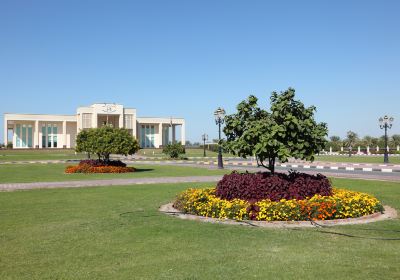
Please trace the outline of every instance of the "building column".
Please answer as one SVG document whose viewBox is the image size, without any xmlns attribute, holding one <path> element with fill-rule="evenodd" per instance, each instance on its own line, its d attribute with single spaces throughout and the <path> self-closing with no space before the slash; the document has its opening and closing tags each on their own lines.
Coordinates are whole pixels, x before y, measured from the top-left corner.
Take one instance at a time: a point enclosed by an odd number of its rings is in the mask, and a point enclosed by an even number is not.
<svg viewBox="0 0 400 280">
<path fill-rule="evenodd" d="M 185 133 L 185 124 L 184 122 L 181 126 L 181 144 L 184 145 L 186 144 Z"/>
<path fill-rule="evenodd" d="M 175 125 L 172 125 L 172 143 L 173 145 L 176 141 L 176 129 Z"/>
<path fill-rule="evenodd" d="M 39 121 L 37 120 L 35 120 L 34 137 L 34 139 L 33 144 L 34 148 L 38 149 L 39 147 Z"/>
<path fill-rule="evenodd" d="M 92 113 L 92 128 L 97 128 L 98 124 L 98 117 L 97 113 Z"/>
<path fill-rule="evenodd" d="M 159 138 L 158 148 L 163 145 L 163 124 L 161 123 L 159 123 L 159 135 L 158 140 Z"/>
<path fill-rule="evenodd" d="M 63 121 L 63 148 L 67 148 L 67 135 L 66 130 L 67 128 L 66 121 Z"/>
<path fill-rule="evenodd" d="M 4 115 L 4 145 L 7 146 L 8 142 L 8 120 Z"/>
<path fill-rule="evenodd" d="M 124 128 L 124 115 L 122 114 L 120 115 L 119 116 L 119 128 Z"/>
</svg>

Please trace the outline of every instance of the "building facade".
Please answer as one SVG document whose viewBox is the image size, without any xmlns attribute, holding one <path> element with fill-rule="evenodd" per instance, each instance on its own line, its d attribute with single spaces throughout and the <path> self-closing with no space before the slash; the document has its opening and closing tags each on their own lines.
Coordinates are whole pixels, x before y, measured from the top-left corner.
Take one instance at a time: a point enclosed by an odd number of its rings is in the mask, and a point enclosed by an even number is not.
<svg viewBox="0 0 400 280">
<path fill-rule="evenodd" d="M 5 142 L 12 139 L 13 148 L 17 149 L 38 148 L 36 149 L 49 148 L 74 148 L 76 136 L 81 130 L 98 127 L 107 124 L 117 128 L 125 128 L 138 140 L 141 148 L 158 148 L 172 142 L 179 141 L 183 144 L 185 143 L 185 120 L 181 118 L 137 117 L 136 109 L 132 108 L 126 108 L 122 105 L 117 104 L 97 103 L 87 107 L 79 107 L 75 115 L 21 114 L 16 114 L 8 113 L 4 114 L 4 136 Z M 180 126 L 180 139 L 176 139 L 177 126 Z"/>
</svg>

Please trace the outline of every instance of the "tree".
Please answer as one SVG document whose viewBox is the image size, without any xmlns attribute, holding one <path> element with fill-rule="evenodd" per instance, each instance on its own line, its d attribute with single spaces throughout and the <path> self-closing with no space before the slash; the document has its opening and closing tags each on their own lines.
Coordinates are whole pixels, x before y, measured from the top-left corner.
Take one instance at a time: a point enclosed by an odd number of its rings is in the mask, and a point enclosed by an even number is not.
<svg viewBox="0 0 400 280">
<path fill-rule="evenodd" d="M 179 142 L 175 143 L 166 145 L 163 149 L 163 153 L 169 156 L 171 157 L 169 158 L 180 158 L 178 157 L 182 154 L 185 154 L 185 147 Z"/>
<path fill-rule="evenodd" d="M 302 102 L 294 99 L 295 95 L 295 90 L 290 87 L 287 91 L 279 93 L 273 92 L 270 97 L 271 105 L 270 112 L 262 109 L 257 104 L 258 100 L 256 96 L 251 95 L 245 100 L 238 104 L 236 114 L 229 115 L 225 117 L 225 127 L 223 131 L 228 138 L 223 144 L 225 151 L 230 152 L 235 155 L 245 158 L 249 156 L 255 156 L 257 160 L 257 164 L 266 168 L 273 174 L 275 170 L 275 162 L 277 158 L 281 162 L 287 162 L 290 156 L 297 159 L 314 160 L 314 155 L 322 150 L 326 143 L 327 127 L 326 123 L 317 123 L 314 119 L 314 113 L 316 109 L 314 106 L 306 108 Z"/>
<path fill-rule="evenodd" d="M 390 139 L 390 145 L 395 148 L 398 146 L 400 146 L 400 135 L 398 134 L 394 134 Z"/>
<path fill-rule="evenodd" d="M 342 142 L 339 136 L 331 136 L 330 139 L 330 143 L 329 141 L 328 146 L 332 147 L 333 152 L 334 151 L 336 151 L 340 150 L 341 145 L 342 147 Z"/>
<path fill-rule="evenodd" d="M 367 147 L 372 147 L 373 143 L 374 145 L 374 140 L 372 136 L 366 135 L 366 137 L 365 135 L 361 141 L 362 144 Z"/>
<path fill-rule="evenodd" d="M 349 157 L 351 157 L 352 148 L 353 148 L 358 140 L 358 136 L 355 132 L 351 131 L 348 131 L 347 134 L 345 141 L 345 144 L 348 149 L 349 153 Z"/>
<path fill-rule="evenodd" d="M 110 154 L 118 154 L 127 156 L 133 154 L 139 150 L 139 145 L 136 139 L 131 135 L 130 135 L 129 131 L 123 128 L 114 128 L 110 126 L 106 125 L 99 128 L 94 128 L 86 130 L 83 130 L 78 134 L 76 144 L 76 152 L 86 152 L 90 154 L 96 154 L 100 160 L 107 163 L 110 159 Z"/>
</svg>

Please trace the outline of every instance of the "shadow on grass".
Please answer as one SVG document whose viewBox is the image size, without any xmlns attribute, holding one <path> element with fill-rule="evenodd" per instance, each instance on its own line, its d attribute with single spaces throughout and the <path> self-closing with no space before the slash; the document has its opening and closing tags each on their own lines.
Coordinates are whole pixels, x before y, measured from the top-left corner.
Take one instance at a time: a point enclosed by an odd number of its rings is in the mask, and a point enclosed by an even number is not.
<svg viewBox="0 0 400 280">
<path fill-rule="evenodd" d="M 154 169 L 148 168 L 135 168 L 135 172 L 143 172 L 154 171 Z"/>
</svg>

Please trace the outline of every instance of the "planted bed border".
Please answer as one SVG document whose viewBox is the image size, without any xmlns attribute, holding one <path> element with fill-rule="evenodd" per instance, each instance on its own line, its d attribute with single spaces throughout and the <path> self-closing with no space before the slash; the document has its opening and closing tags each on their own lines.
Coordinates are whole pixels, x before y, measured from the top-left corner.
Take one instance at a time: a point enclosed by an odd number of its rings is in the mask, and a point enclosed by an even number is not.
<svg viewBox="0 0 400 280">
<path fill-rule="evenodd" d="M 328 226 L 347 225 L 364 224 L 397 218 L 397 211 L 393 208 L 389 206 L 383 206 L 384 210 L 383 213 L 375 213 L 373 214 L 355 218 L 328 220 L 304 221 L 261 221 L 247 220 L 241 221 L 230 219 L 223 219 L 207 217 L 184 213 L 173 207 L 173 202 L 160 206 L 159 211 L 165 214 L 187 220 L 192 220 L 204 222 L 234 225 L 252 226 L 256 227 L 271 228 L 288 228 L 305 227 Z"/>
</svg>

